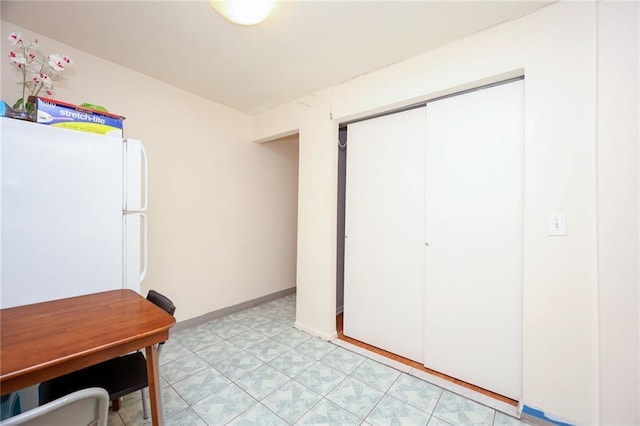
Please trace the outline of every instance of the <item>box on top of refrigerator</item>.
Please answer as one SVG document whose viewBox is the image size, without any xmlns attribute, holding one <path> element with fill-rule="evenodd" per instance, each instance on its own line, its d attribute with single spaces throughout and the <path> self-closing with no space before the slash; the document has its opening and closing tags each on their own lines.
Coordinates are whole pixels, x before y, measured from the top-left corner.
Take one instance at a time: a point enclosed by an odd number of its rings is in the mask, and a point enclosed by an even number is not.
<svg viewBox="0 0 640 426">
<path fill-rule="evenodd" d="M 36 112 L 36 121 L 41 124 L 81 131 L 91 133 L 102 135 L 123 138 L 123 121 L 125 117 L 107 112 L 95 110 L 47 98 L 37 97 L 28 99 L 35 104 Z"/>
</svg>

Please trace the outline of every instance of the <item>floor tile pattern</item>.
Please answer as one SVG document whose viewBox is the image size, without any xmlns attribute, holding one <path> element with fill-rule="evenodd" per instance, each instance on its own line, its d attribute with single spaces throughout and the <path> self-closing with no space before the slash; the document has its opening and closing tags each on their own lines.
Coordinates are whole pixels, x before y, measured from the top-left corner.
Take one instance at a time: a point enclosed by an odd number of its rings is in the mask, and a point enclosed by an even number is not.
<svg viewBox="0 0 640 426">
<path fill-rule="evenodd" d="M 385 395 L 380 402 L 376 406 L 367 418 L 367 422 L 373 426 L 380 425 L 405 425 L 409 426 L 416 425 L 425 425 L 430 417 L 428 414 L 401 401 L 396 399 L 389 395 Z"/>
<path fill-rule="evenodd" d="M 327 395 L 327 399 L 345 408 L 350 412 L 364 419 L 371 410 L 382 397 L 384 393 L 358 380 L 351 377 L 347 377 L 333 390 Z"/>
<path fill-rule="evenodd" d="M 351 376 L 384 392 L 393 384 L 400 375 L 399 371 L 369 359 L 367 359 L 354 370 Z"/>
<path fill-rule="evenodd" d="M 202 426 L 305 425 L 350 426 L 407 425 L 452 426 L 461 425 L 524 426 L 520 421 L 415 377 L 295 329 L 295 295 L 288 295 L 173 334 L 162 349 L 160 357 L 161 387 L 166 424 L 170 426 Z M 135 392 L 123 398 L 120 410 L 109 414 L 109 426 L 134 426 L 151 424 L 142 418 L 141 392 Z"/>
</svg>

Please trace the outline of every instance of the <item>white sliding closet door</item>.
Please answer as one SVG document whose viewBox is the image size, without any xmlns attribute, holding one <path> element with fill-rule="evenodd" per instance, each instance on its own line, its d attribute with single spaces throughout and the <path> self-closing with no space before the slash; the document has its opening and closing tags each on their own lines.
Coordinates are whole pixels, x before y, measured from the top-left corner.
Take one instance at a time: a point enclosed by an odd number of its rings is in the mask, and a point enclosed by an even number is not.
<svg viewBox="0 0 640 426">
<path fill-rule="evenodd" d="M 425 251 L 425 338 L 424 363 L 428 367 L 514 399 L 520 399 L 522 387 L 522 254 L 523 224 L 523 81 L 517 81 L 433 102 L 427 104 L 426 191 L 425 237 L 429 245 Z"/>
<path fill-rule="evenodd" d="M 346 218 L 344 309 L 344 334 L 348 336 L 414 360 L 421 361 L 423 349 L 424 299 L 424 171 L 425 119 L 424 108 L 419 108 L 348 125 L 346 192 Z"/>
</svg>

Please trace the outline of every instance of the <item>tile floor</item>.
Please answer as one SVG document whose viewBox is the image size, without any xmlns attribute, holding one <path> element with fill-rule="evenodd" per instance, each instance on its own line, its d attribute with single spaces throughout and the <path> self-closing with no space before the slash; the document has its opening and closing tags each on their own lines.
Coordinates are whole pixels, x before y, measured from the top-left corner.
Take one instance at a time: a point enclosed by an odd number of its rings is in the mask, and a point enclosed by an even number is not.
<svg viewBox="0 0 640 426">
<path fill-rule="evenodd" d="M 160 359 L 164 410 L 167 425 L 179 426 L 262 425 L 426 425 L 435 426 L 458 425 L 525 425 L 516 419 L 408 374 L 293 328 L 295 317 L 295 295 L 289 295 L 173 334 L 162 350 Z M 142 419 L 140 391 L 125 397 L 118 413 L 110 412 L 109 426 L 150 424 Z"/>
</svg>

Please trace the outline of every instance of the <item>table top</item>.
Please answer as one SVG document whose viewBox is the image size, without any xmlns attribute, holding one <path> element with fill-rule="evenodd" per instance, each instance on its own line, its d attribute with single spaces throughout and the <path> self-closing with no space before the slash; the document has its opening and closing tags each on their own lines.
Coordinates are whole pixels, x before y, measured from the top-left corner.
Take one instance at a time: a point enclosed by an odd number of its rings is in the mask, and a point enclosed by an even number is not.
<svg viewBox="0 0 640 426">
<path fill-rule="evenodd" d="M 122 289 L 15 307 L 0 310 L 0 385 L 25 375 L 31 375 L 35 384 L 41 380 L 98 362 L 160 341 L 168 338 L 168 330 L 175 322 L 175 318 L 134 291 Z M 10 389 L 2 389 L 3 394 Z"/>
</svg>

